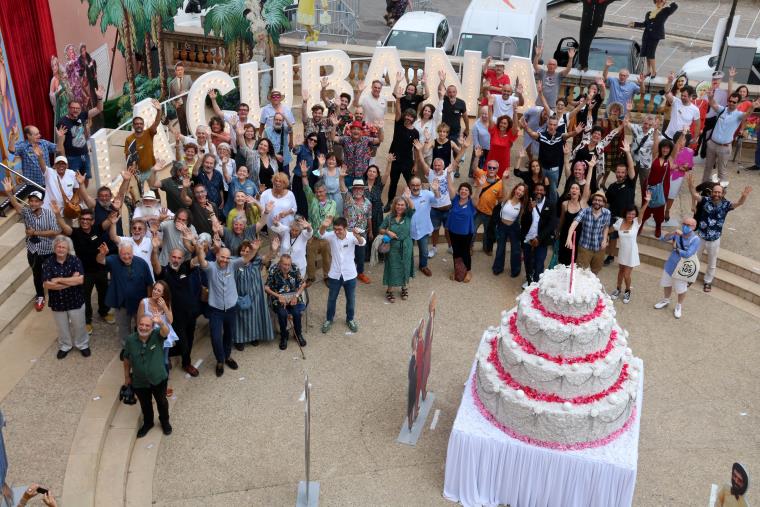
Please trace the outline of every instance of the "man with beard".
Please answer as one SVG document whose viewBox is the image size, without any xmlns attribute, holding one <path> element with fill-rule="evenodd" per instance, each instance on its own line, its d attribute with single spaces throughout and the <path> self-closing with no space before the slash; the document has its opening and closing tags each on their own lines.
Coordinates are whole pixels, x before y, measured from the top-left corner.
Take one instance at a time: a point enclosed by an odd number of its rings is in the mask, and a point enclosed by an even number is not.
<svg viewBox="0 0 760 507">
<path fill-rule="evenodd" d="M 392 141 L 389 149 L 389 153 L 394 155 L 394 159 L 392 163 L 390 181 L 387 197 L 389 202 L 396 196 L 396 191 L 399 179 L 403 175 L 407 187 L 412 176 L 412 168 L 414 164 L 414 141 L 419 139 L 419 133 L 414 126 L 416 117 L 416 113 L 414 109 L 407 109 L 402 112 L 401 97 L 397 96 L 396 100 L 395 115 L 395 121 Z"/>
<path fill-rule="evenodd" d="M 204 233 L 213 234 L 213 230 L 218 222 L 219 210 L 208 198 L 207 189 L 203 184 L 197 183 L 193 188 L 193 199 L 190 208 L 192 218 L 192 222 L 199 234 Z"/>
<path fill-rule="evenodd" d="M 191 206 L 192 200 L 190 193 L 191 182 L 189 176 L 189 171 L 186 163 L 179 161 L 174 161 L 170 169 L 170 177 L 157 181 L 153 177 L 149 185 L 152 188 L 160 189 L 165 192 L 167 208 L 172 212 L 176 214 L 178 209 Z"/>
<path fill-rule="evenodd" d="M 112 242 L 118 246 L 126 244 L 131 246 L 135 256 L 141 258 L 147 265 L 149 269 L 151 277 L 153 276 L 152 268 L 150 265 L 150 260 L 152 248 L 151 241 L 147 236 L 147 222 L 140 220 L 133 220 L 131 224 L 131 236 L 119 236 L 116 231 L 115 223 L 120 220 L 120 216 L 114 211 L 110 216 L 111 226 L 109 229 L 109 236 Z"/>
<path fill-rule="evenodd" d="M 746 507 L 749 505 L 744 498 L 744 496 L 748 488 L 749 477 L 746 471 L 740 463 L 734 463 L 732 466 L 731 484 L 722 486 L 718 492 L 714 507 Z"/>
<path fill-rule="evenodd" d="M 100 241 L 105 242 L 111 253 L 116 253 L 116 245 L 110 239 L 109 234 L 109 230 L 111 223 L 110 217 L 113 212 L 120 213 L 121 208 L 134 171 L 138 170 L 135 164 L 126 170 L 121 172 L 122 182 L 115 198 L 111 190 L 108 186 L 103 186 L 98 189 L 95 200 L 90 196 L 88 192 L 80 192 L 80 195 L 88 209 L 92 210 L 94 219 L 93 227 L 100 232 Z M 117 220 L 116 225 L 116 234 L 122 237 L 123 231 L 121 220 Z"/>
<path fill-rule="evenodd" d="M 326 156 L 329 153 L 333 151 L 333 131 L 335 127 L 334 123 L 324 113 L 324 107 L 320 104 L 316 103 L 311 108 L 312 115 L 310 118 L 305 115 L 302 116 L 304 138 L 308 139 L 310 134 L 315 133 L 317 137 L 316 145 L 313 148 L 315 154 L 320 153 Z M 302 111 L 306 111 L 309 98 L 308 90 L 304 89 L 302 93 L 303 103 Z"/>
<path fill-rule="evenodd" d="M 97 106 L 87 111 L 82 111 L 82 105 L 77 101 L 73 100 L 68 103 L 68 115 L 62 118 L 57 125 L 58 129 L 64 126 L 66 130 L 63 145 L 69 168 L 85 176 L 85 187 L 89 182 L 91 177 L 89 153 L 87 144 L 87 140 L 89 136 L 87 126 L 88 121 L 102 112 L 104 90 L 100 88 L 96 91 L 97 101 Z"/>
<path fill-rule="evenodd" d="M 177 343 L 181 356 L 183 370 L 195 378 L 199 373 L 192 363 L 191 357 L 197 318 L 200 313 L 201 278 L 197 259 L 194 257 L 189 260 L 185 260 L 186 255 L 184 251 L 178 248 L 169 248 L 168 260 L 163 266 L 159 261 L 158 251 L 162 240 L 154 235 L 151 262 L 157 280 L 164 280 L 169 286 L 172 295 L 171 306 L 174 319 L 173 327 L 179 338 Z"/>
<path fill-rule="evenodd" d="M 577 264 L 583 268 L 590 268 L 594 274 L 598 274 L 602 269 L 605 251 L 608 243 L 608 233 L 610 225 L 611 212 L 605 206 L 607 202 L 604 192 L 598 191 L 593 194 L 590 207 L 584 208 L 579 212 L 569 229 L 565 246 L 569 249 L 574 248 L 572 237 L 579 224 L 582 224 L 578 253 L 576 257 Z"/>
<path fill-rule="evenodd" d="M 155 119 L 149 128 L 145 130 L 145 120 L 141 117 L 134 117 L 132 121 L 132 128 L 133 132 L 126 138 L 124 151 L 125 157 L 129 157 L 133 152 L 137 155 L 137 165 L 139 172 L 139 183 L 141 184 L 151 176 L 153 167 L 157 163 L 154 154 L 153 141 L 154 137 L 157 133 L 158 126 L 161 120 L 162 113 L 161 104 L 153 98 L 152 103 L 156 110 Z M 133 142 L 135 143 L 132 149 Z"/>
<path fill-rule="evenodd" d="M 537 281 L 543 272 L 548 248 L 554 241 L 555 231 L 557 227 L 557 214 L 554 209 L 554 202 L 547 202 L 545 186 L 541 183 L 537 183 L 534 188 L 534 195 L 530 202 L 528 213 L 523 213 L 521 220 L 521 232 L 523 247 L 523 252 L 526 274 L 526 281 L 523 287 Z"/>
<path fill-rule="evenodd" d="M 293 143 L 293 135 L 291 126 L 285 120 L 283 113 L 275 113 L 272 121 L 272 125 L 266 126 L 264 130 L 264 137 L 270 140 L 275 154 L 280 171 L 285 173 L 290 177 L 289 169 L 292 155 Z"/>
<path fill-rule="evenodd" d="M 224 198 L 223 197 L 224 183 L 222 173 L 216 170 L 216 156 L 209 154 L 205 154 L 202 158 L 201 166 L 199 171 L 194 167 L 194 179 L 195 183 L 205 186 L 207 199 L 218 209 L 223 209 Z"/>
</svg>

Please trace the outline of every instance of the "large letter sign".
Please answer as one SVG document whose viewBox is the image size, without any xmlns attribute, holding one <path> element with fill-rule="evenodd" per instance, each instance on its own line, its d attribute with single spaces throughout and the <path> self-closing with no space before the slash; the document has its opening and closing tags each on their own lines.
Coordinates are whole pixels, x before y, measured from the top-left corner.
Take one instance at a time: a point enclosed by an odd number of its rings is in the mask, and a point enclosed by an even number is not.
<svg viewBox="0 0 760 507">
<path fill-rule="evenodd" d="M 301 113 L 307 116 L 312 106 L 320 102 L 321 79 L 320 72 L 321 67 L 327 67 L 332 70 L 325 76 L 328 81 L 328 90 L 334 90 L 336 98 L 343 93 L 348 93 L 353 98 L 353 90 L 351 84 L 347 81 L 351 68 L 350 57 L 342 50 L 327 50 L 316 52 L 306 52 L 301 54 L 301 83 L 302 91 L 308 92 L 308 101 L 306 110 Z"/>
<path fill-rule="evenodd" d="M 205 99 L 209 91 L 213 89 L 218 90 L 223 95 L 233 90 L 235 86 L 233 80 L 226 72 L 220 71 L 212 71 L 202 75 L 196 79 L 188 93 L 186 111 L 188 126 L 189 130 L 194 133 L 199 125 L 208 125 L 206 116 Z"/>
</svg>

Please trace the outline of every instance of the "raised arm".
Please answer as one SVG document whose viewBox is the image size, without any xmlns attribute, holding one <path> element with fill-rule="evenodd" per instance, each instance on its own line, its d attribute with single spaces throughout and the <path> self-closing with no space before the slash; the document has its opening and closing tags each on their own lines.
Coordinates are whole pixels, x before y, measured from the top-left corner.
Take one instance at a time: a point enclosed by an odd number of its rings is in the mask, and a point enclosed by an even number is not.
<svg viewBox="0 0 760 507">
<path fill-rule="evenodd" d="M 609 68 L 614 64 L 614 60 L 611 56 L 607 56 L 603 70 L 602 77 L 605 82 L 608 81 Z"/>
<path fill-rule="evenodd" d="M 88 118 L 92 118 L 102 113 L 103 109 L 103 103 L 105 92 L 102 86 L 99 86 L 95 92 L 96 97 L 97 101 L 96 107 L 92 108 L 88 111 Z"/>
<path fill-rule="evenodd" d="M 162 117 L 162 111 L 161 104 L 155 98 L 151 102 L 156 111 L 155 119 L 149 128 L 150 132 L 155 135 L 157 133 L 157 129 Z"/>
<path fill-rule="evenodd" d="M 535 50 L 535 54 L 533 60 L 533 64 L 534 72 L 538 73 L 542 70 L 540 65 L 539 64 L 539 59 L 541 58 L 543 51 L 543 43 L 542 43 L 537 46 Z"/>
<path fill-rule="evenodd" d="M 573 67 L 573 63 L 576 52 L 575 47 L 570 47 L 567 52 L 568 58 L 567 66 L 562 70 L 561 74 L 564 78 L 568 75 Z"/>
<path fill-rule="evenodd" d="M 636 176 L 635 168 L 633 158 L 631 152 L 629 143 L 626 141 L 623 135 L 622 141 L 621 150 L 625 152 L 626 156 L 627 175 L 629 179 L 633 180 Z"/>
<path fill-rule="evenodd" d="M 56 221 L 61 230 L 64 235 L 69 236 L 71 235 L 73 231 L 72 226 L 68 225 L 61 214 L 61 210 L 56 201 L 52 200 L 50 203 L 51 210 L 56 218 Z"/>
<path fill-rule="evenodd" d="M 672 85 L 675 78 L 675 74 L 672 70 L 668 75 L 665 87 L 666 92 L 665 97 L 666 101 L 668 105 L 672 105 L 674 98 L 672 91 Z"/>
<path fill-rule="evenodd" d="M 581 198 L 581 202 L 582 206 L 586 206 L 589 200 L 591 192 L 591 186 L 593 174 L 593 169 L 595 166 L 597 161 L 595 156 L 592 156 L 592 160 L 588 162 L 587 170 L 585 178 L 585 182 L 582 193 Z"/>
<path fill-rule="evenodd" d="M 212 109 L 215 115 L 221 118 L 224 118 L 224 114 L 217 102 L 217 92 L 214 88 L 208 92 L 208 96 L 211 102 Z"/>
<path fill-rule="evenodd" d="M 9 201 L 11 205 L 18 214 L 21 215 L 23 210 L 23 206 L 19 202 L 16 197 L 13 191 L 13 186 L 11 178 L 7 177 L 3 181 L 3 186 L 4 190 L 9 197 Z"/>
<path fill-rule="evenodd" d="M 738 201 L 733 203 L 732 204 L 731 209 L 736 209 L 744 204 L 752 190 L 752 186 L 745 186 L 742 192 Z"/>
</svg>

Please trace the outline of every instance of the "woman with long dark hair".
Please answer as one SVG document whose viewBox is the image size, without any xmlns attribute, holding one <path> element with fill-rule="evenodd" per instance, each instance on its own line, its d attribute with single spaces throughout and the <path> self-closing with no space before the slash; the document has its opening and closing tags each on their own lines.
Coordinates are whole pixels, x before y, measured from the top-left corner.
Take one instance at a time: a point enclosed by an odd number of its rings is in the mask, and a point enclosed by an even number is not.
<svg viewBox="0 0 760 507">
<path fill-rule="evenodd" d="M 673 142 L 667 139 L 663 139 L 658 141 L 659 133 L 655 130 L 655 143 L 653 151 L 653 161 L 649 177 L 647 182 L 651 197 L 649 205 L 642 215 L 641 223 L 644 224 L 651 215 L 655 222 L 655 237 L 660 238 L 662 234 L 662 225 L 665 219 L 665 215 L 666 199 L 668 195 L 670 187 L 670 173 L 673 160 Z M 638 229 L 640 234 L 642 229 Z"/>
<path fill-rule="evenodd" d="M 520 220 L 523 212 L 527 209 L 530 195 L 527 184 L 521 181 L 508 194 L 504 191 L 499 218 L 496 228 L 496 237 L 497 247 L 492 268 L 493 275 L 499 275 L 505 270 L 506 244 L 510 242 L 510 275 L 513 279 L 519 276 L 521 267 Z"/>
</svg>

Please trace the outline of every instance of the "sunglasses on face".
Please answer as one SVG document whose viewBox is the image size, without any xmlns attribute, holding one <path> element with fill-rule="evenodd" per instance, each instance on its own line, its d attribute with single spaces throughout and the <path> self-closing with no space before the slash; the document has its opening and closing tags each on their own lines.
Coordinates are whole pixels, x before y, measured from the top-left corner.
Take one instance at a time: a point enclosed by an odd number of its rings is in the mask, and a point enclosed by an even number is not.
<svg viewBox="0 0 760 507">
<path fill-rule="evenodd" d="M 487 169 L 490 170 L 498 170 L 498 168 L 494 166 L 487 166 Z"/>
<path fill-rule="evenodd" d="M 736 104 L 739 102 L 735 100 L 729 100 L 728 103 L 731 104 Z"/>
</svg>

